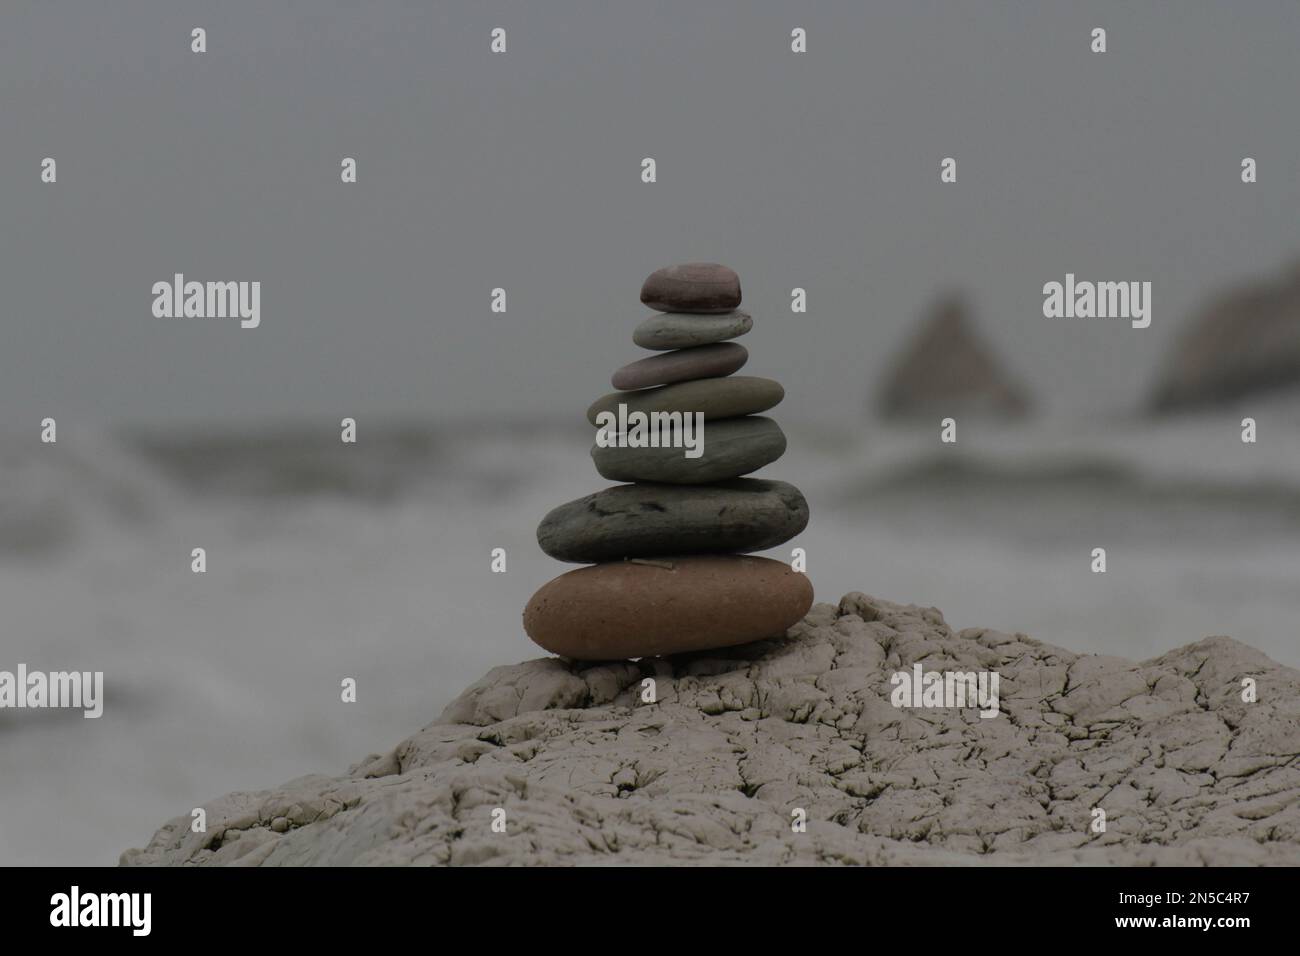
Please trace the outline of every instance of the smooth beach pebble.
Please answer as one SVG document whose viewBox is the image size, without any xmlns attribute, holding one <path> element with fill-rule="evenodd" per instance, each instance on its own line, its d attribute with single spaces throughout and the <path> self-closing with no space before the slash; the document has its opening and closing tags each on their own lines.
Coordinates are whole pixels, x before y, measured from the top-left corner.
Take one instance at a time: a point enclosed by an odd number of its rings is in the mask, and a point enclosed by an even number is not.
<svg viewBox="0 0 1300 956">
<path fill-rule="evenodd" d="M 557 560 L 585 563 L 670 554 L 723 553 L 757 551 L 777 546 L 799 534 L 808 525 L 808 504 L 797 488 L 784 482 L 752 479 L 741 479 L 700 487 L 662 484 L 633 484 L 613 487 L 561 505 L 547 514 L 536 531 L 541 550 Z"/>
<path fill-rule="evenodd" d="M 547 583 L 530 599 L 523 616 L 524 627 L 531 640 L 552 653 L 578 660 L 610 660 L 671 654 L 724 647 L 779 636 L 809 612 L 815 594 L 807 576 L 776 560 L 748 556 L 699 556 L 600 564 L 571 571 Z"/>
<path fill-rule="evenodd" d="M 659 482 L 675 484 L 705 484 L 743 476 L 757 470 L 781 457 L 786 447 L 786 438 L 776 421 L 760 416 L 747 416 L 707 424 L 702 430 L 702 455 L 689 459 L 682 447 L 604 447 L 593 445 L 591 455 L 599 474 L 606 479 L 623 482 Z"/>
<path fill-rule="evenodd" d="M 678 313 L 664 313 L 653 315 L 643 320 L 633 331 L 633 340 L 635 344 L 646 349 L 660 351 L 692 347 L 730 340 L 741 336 L 752 330 L 752 317 L 746 312 L 737 310 L 723 315 L 706 315 Z"/>
<path fill-rule="evenodd" d="M 619 404 L 625 405 L 628 413 L 637 412 L 647 413 L 664 412 L 702 413 L 706 420 L 718 420 L 756 414 L 767 410 L 778 404 L 784 397 L 784 388 L 775 380 L 750 376 L 728 376 L 694 380 L 648 389 L 607 394 L 592 404 L 587 411 L 587 419 L 593 425 L 598 425 L 597 415 L 606 411 L 618 415 Z"/>
<path fill-rule="evenodd" d="M 623 391 L 634 390 L 702 378 L 727 376 L 741 368 L 748 359 L 748 351 L 739 344 L 727 342 L 678 350 L 648 357 L 631 363 L 617 370 L 610 379 L 613 387 Z"/>
<path fill-rule="evenodd" d="M 728 267 L 712 263 L 689 263 L 660 269 L 650 275 L 643 284 L 640 296 L 642 303 L 661 312 L 709 313 L 725 313 L 737 308 L 742 300 L 738 275 Z"/>
</svg>

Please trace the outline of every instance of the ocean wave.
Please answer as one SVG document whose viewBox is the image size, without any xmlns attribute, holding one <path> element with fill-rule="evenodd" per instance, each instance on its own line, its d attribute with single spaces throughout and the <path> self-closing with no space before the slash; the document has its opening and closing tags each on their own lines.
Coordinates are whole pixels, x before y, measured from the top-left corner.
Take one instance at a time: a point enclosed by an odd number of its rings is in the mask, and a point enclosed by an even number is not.
<svg viewBox="0 0 1300 956">
<path fill-rule="evenodd" d="M 333 429 L 286 427 L 243 432 L 189 429 L 157 433 L 62 432 L 56 445 L 12 436 L 0 446 L 0 553 L 33 555 L 63 547 L 92 526 L 135 527 L 196 503 L 327 501 L 376 507 L 408 500 L 476 506 L 580 496 L 604 485 L 586 460 L 590 429 L 525 423 L 468 426 L 402 425 L 363 427 L 357 444 L 344 444 Z M 1143 514 L 1148 519 L 1240 530 L 1271 526 L 1293 532 L 1300 527 L 1300 420 L 1260 418 L 1258 443 L 1243 444 L 1239 418 L 1224 414 L 1181 419 L 1078 423 L 1062 421 L 1013 426 L 960 422 L 956 445 L 940 444 L 938 426 L 875 426 L 847 437 L 788 427 L 792 453 L 771 471 L 804 487 L 815 507 L 853 509 L 888 501 L 944 514 L 964 509 L 967 524 L 1001 512 L 1026 512 L 1048 521 L 1052 512 L 1073 515 L 1105 510 Z"/>
</svg>

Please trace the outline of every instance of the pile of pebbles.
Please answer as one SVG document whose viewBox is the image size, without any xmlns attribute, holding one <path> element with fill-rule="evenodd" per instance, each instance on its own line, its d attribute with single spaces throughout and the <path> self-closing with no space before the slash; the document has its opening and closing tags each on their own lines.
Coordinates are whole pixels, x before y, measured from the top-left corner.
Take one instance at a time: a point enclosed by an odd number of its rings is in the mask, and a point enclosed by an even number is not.
<svg viewBox="0 0 1300 956">
<path fill-rule="evenodd" d="M 783 400 L 783 386 L 769 379 L 734 375 L 748 360 L 748 350 L 733 341 L 752 329 L 752 317 L 742 310 L 738 274 L 721 264 L 694 263 L 657 270 L 643 284 L 640 300 L 658 313 L 643 320 L 632 333 L 635 344 L 660 353 L 631 363 L 612 374 L 613 393 L 598 399 L 587 411 L 592 425 L 626 420 L 629 413 L 678 413 L 681 421 L 703 421 L 701 447 L 693 458 L 680 447 L 627 444 L 624 433 L 608 431 L 590 452 L 601 477 L 624 483 L 557 507 L 542 520 L 537 533 L 541 549 L 558 560 L 591 564 L 547 582 L 531 599 L 524 613 L 524 629 L 537 644 L 556 654 L 579 660 L 614 660 L 720 648 L 779 635 L 805 615 L 814 600 L 809 579 L 780 561 L 747 555 L 785 543 L 805 529 L 810 511 L 800 490 L 785 482 L 742 478 L 782 457 L 787 441 L 777 422 L 759 415 Z"/>
</svg>

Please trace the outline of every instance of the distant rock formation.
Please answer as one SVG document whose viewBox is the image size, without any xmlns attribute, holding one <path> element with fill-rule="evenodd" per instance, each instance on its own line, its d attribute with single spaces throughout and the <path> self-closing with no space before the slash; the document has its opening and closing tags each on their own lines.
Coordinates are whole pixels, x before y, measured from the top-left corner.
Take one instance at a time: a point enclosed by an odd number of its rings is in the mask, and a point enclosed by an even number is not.
<svg viewBox="0 0 1300 956">
<path fill-rule="evenodd" d="M 207 831 L 194 833 L 189 809 L 160 829 L 143 849 L 123 853 L 124 865 L 832 864 L 1243 865 L 1300 863 L 1300 674 L 1227 637 L 1207 638 L 1142 663 L 1070 652 L 1026 637 L 980 628 L 952 631 L 938 611 L 850 593 L 837 605 L 819 604 L 784 637 L 692 655 L 592 664 L 549 658 L 495 669 L 451 703 L 439 720 L 387 752 L 364 760 L 339 777 L 312 774 L 266 791 L 234 793 L 207 803 Z M 1000 713 L 986 720 L 967 707 L 894 707 L 895 673 L 925 671 L 997 672 Z M 1242 701 L 1242 677 L 1258 681 L 1258 702 Z M 1093 832 L 1097 807 L 1106 810 L 1105 832 Z"/>
<path fill-rule="evenodd" d="M 1187 331 L 1179 339 L 1151 401 L 1151 408 L 1159 413 L 1225 404 L 1241 398 L 1290 387 L 1300 389 L 1300 261 L 1278 280 L 1251 283 L 1237 287 L 1218 297 L 1194 319 Z"/>
<path fill-rule="evenodd" d="M 958 296 L 949 296 L 939 302 L 919 332 L 893 366 L 879 395 L 878 408 L 886 418 L 931 417 L 935 415 L 972 414 L 991 417 L 1012 418 L 1025 415 L 1031 408 L 1026 392 L 1006 374 L 991 351 L 976 333 L 964 302 Z"/>
</svg>

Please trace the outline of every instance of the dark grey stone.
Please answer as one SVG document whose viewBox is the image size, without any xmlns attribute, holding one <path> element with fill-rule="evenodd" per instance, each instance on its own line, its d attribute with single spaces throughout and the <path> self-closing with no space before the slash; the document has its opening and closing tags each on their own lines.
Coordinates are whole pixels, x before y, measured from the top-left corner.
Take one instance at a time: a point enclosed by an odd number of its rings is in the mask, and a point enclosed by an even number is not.
<svg viewBox="0 0 1300 956">
<path fill-rule="evenodd" d="M 808 504 L 797 488 L 782 481 L 738 479 L 705 487 L 646 483 L 615 486 L 562 505 L 548 513 L 536 531 L 542 551 L 561 561 L 594 563 L 638 557 L 707 553 L 746 553 L 774 547 L 796 536 L 806 527 L 809 516 Z"/>
</svg>

